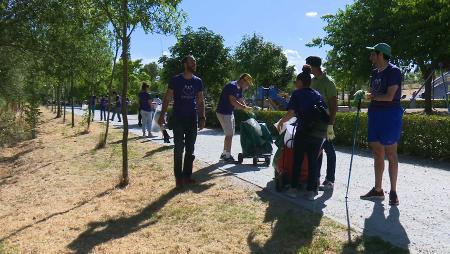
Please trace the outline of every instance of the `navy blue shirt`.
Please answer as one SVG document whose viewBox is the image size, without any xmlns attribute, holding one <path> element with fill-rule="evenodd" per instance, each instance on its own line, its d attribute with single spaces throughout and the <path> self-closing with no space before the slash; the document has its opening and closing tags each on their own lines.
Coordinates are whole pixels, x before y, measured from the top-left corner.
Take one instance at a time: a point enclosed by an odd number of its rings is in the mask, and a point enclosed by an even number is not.
<svg viewBox="0 0 450 254">
<path fill-rule="evenodd" d="M 148 112 L 152 111 L 152 109 L 150 105 L 148 104 L 151 102 L 149 102 L 152 98 L 150 94 L 148 92 L 142 91 L 139 94 L 139 107 L 140 109 Z"/>
<path fill-rule="evenodd" d="M 294 91 L 292 95 L 288 104 L 288 110 L 294 110 L 297 117 L 300 123 L 300 126 L 305 126 L 301 123 L 309 123 L 314 116 L 310 115 L 312 114 L 314 105 L 318 105 L 322 106 L 327 109 L 326 103 L 324 102 L 323 98 L 318 91 L 310 88 L 305 88 L 301 89 L 298 89 Z"/>
<path fill-rule="evenodd" d="M 236 97 L 237 99 L 241 99 L 242 97 L 242 89 L 238 88 L 237 81 L 232 81 L 232 82 L 228 84 L 223 88 L 219 101 L 216 112 L 221 114 L 228 115 L 229 115 L 233 114 L 234 108 L 234 107 L 230 102 L 229 97 L 230 95 Z"/>
<path fill-rule="evenodd" d="M 380 72 L 376 69 L 372 71 L 371 81 L 370 86 L 370 91 L 373 96 L 383 95 L 387 93 L 388 87 L 395 85 L 399 86 L 395 94 L 392 102 L 378 101 L 371 101 L 371 107 L 381 107 L 398 106 L 401 98 L 401 85 L 402 77 L 400 69 L 396 66 L 390 63 L 384 70 Z"/>
<path fill-rule="evenodd" d="M 116 95 L 116 107 L 121 107 L 121 96 L 120 95 Z"/>
<path fill-rule="evenodd" d="M 196 96 L 199 92 L 203 91 L 203 85 L 202 80 L 198 77 L 194 75 L 191 79 L 185 79 L 182 73 L 175 76 L 170 80 L 169 85 L 169 89 L 173 89 L 173 97 L 174 101 L 173 110 L 173 114 L 174 116 L 190 118 L 192 117 L 195 118 L 197 114 Z"/>
</svg>

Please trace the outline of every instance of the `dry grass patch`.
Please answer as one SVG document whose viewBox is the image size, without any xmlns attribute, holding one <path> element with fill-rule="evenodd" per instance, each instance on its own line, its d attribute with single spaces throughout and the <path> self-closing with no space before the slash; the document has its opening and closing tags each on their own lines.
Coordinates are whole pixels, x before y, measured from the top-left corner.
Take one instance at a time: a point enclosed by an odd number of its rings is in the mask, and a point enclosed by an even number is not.
<svg viewBox="0 0 450 254">
<path fill-rule="evenodd" d="M 121 170 L 121 132 L 113 127 L 105 149 L 95 150 L 99 135 L 103 130 L 103 124 L 91 124 L 90 134 L 76 136 L 76 131 L 52 118 L 52 114 L 44 110 L 44 120 L 37 140 L 1 152 L 0 156 L 15 158 L 0 163 L 0 172 L 8 172 L 0 179 L 0 252 L 6 250 L 6 246 L 18 253 L 245 253 L 317 253 L 370 252 L 365 238 L 353 245 L 346 245 L 347 232 L 344 227 L 328 219 L 296 207 L 258 188 L 241 182 L 224 172 L 218 171 L 216 165 L 205 165 L 197 161 L 194 176 L 200 181 L 199 185 L 182 189 L 174 189 L 172 162 L 172 150 L 135 137 L 130 137 L 129 145 L 130 185 L 125 189 L 116 189 Z M 7 170 L 14 165 L 14 170 Z"/>
</svg>

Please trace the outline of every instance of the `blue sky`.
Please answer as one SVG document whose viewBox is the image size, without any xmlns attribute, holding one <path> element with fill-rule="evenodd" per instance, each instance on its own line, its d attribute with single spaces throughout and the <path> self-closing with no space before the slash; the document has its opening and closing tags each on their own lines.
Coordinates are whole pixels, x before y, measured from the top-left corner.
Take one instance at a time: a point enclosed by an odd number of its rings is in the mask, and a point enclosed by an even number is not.
<svg viewBox="0 0 450 254">
<path fill-rule="evenodd" d="M 324 36 L 323 28 L 326 24 L 320 17 L 326 14 L 332 14 L 354 1 L 352 0 L 230 0 L 225 1 L 213 0 L 184 0 L 180 7 L 189 15 L 183 27 L 190 26 L 195 29 L 204 26 L 216 33 L 222 35 L 225 41 L 225 45 L 234 49 L 239 43 L 244 35 L 259 34 L 266 40 L 274 43 L 282 47 L 290 63 L 298 68 L 304 64 L 304 59 L 311 54 L 325 57 L 327 48 L 309 48 L 304 45 L 313 38 Z M 172 36 L 145 34 L 142 29 L 136 29 L 132 36 L 131 49 L 131 59 L 142 59 L 146 63 L 157 60 L 163 54 L 168 54 L 169 49 L 177 40 Z"/>
</svg>

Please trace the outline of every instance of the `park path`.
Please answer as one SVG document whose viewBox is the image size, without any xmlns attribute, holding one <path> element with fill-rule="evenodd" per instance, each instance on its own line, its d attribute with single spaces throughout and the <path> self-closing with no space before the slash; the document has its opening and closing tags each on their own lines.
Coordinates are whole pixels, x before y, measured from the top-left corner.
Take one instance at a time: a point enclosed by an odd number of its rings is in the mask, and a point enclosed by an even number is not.
<svg viewBox="0 0 450 254">
<path fill-rule="evenodd" d="M 386 200 L 382 202 L 373 202 L 360 200 L 359 196 L 366 193 L 373 185 L 374 180 L 373 171 L 373 159 L 368 151 L 358 151 L 354 157 L 350 188 L 347 205 L 345 199 L 345 194 L 350 158 L 351 154 L 349 149 L 338 148 L 336 153 L 337 157 L 335 189 L 332 193 L 321 192 L 314 202 L 304 200 L 300 197 L 296 199 L 291 199 L 286 196 L 275 191 L 273 179 L 274 168 L 270 167 L 252 166 L 252 159 L 245 159 L 243 165 L 228 165 L 218 163 L 223 147 L 223 133 L 219 130 L 206 129 L 199 132 L 196 144 L 195 152 L 196 158 L 209 164 L 216 164 L 221 170 L 225 170 L 239 178 L 276 194 L 281 198 L 288 199 L 300 206 L 324 215 L 347 226 L 347 215 L 352 228 L 366 235 L 377 236 L 396 245 L 407 249 L 412 253 L 450 253 L 450 163 L 443 163 L 426 160 L 400 156 L 398 184 L 398 192 L 401 206 L 394 207 L 388 206 L 389 177 L 386 171 L 383 180 L 383 188 L 386 193 Z M 128 115 L 130 132 L 141 136 L 141 130 L 137 125 L 137 115 Z M 241 149 L 239 140 L 240 136 L 236 134 L 233 140 L 232 153 L 236 158 Z M 164 145 L 159 132 L 157 137 L 149 140 Z M 121 128 L 121 123 L 114 121 L 113 126 Z M 326 158 L 324 158 L 323 173 L 326 167 Z M 76 114 L 82 114 L 81 109 L 76 109 Z M 99 119 L 99 113 L 97 109 L 95 119 Z"/>
</svg>

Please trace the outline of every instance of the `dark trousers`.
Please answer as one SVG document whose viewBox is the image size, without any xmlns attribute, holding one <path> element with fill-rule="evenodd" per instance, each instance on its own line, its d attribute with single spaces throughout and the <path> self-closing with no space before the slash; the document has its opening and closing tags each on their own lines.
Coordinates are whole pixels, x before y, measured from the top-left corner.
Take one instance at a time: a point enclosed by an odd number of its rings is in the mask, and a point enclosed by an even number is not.
<svg viewBox="0 0 450 254">
<path fill-rule="evenodd" d="M 174 174 L 176 179 L 186 178 L 190 178 L 192 174 L 193 162 L 195 158 L 194 153 L 195 144 L 197 135 L 197 123 L 196 119 L 190 118 L 183 118 L 177 117 L 177 120 L 174 119 L 173 131 L 174 139 Z M 184 153 L 184 164 L 183 161 L 183 151 Z"/>
<path fill-rule="evenodd" d="M 336 154 L 334 146 L 332 142 L 332 141 L 325 140 L 322 147 L 327 156 L 327 170 L 326 177 L 325 179 L 329 181 L 334 183 L 335 179 L 336 161 Z M 319 173 L 318 178 L 320 178 L 322 165 L 323 155 L 321 154 L 318 160 L 318 171 Z"/>
<path fill-rule="evenodd" d="M 89 110 L 91 111 L 91 115 L 93 121 L 94 120 L 95 112 L 95 105 L 90 105 Z"/>
<path fill-rule="evenodd" d="M 121 112 L 119 111 L 121 111 L 121 107 L 115 107 L 113 110 L 112 120 L 114 121 L 115 117 L 115 116 L 117 113 L 118 121 L 121 121 L 121 115 L 120 117 Z"/>
<path fill-rule="evenodd" d="M 170 141 L 170 136 L 167 131 L 168 130 L 164 129 L 162 131 L 164 142 L 169 143 Z"/>
<path fill-rule="evenodd" d="M 107 120 L 106 109 L 107 108 L 101 108 L 100 111 L 100 120 L 103 121 L 103 120 L 105 121 Z"/>
<path fill-rule="evenodd" d="M 295 136 L 294 143 L 294 165 L 293 176 L 291 184 L 291 188 L 297 188 L 301 169 L 305 153 L 307 154 L 308 162 L 308 174 L 307 191 L 316 191 L 318 186 L 317 185 L 318 171 L 317 162 L 318 154 L 322 145 L 323 139 L 310 136 L 300 131 L 297 131 Z"/>
</svg>

